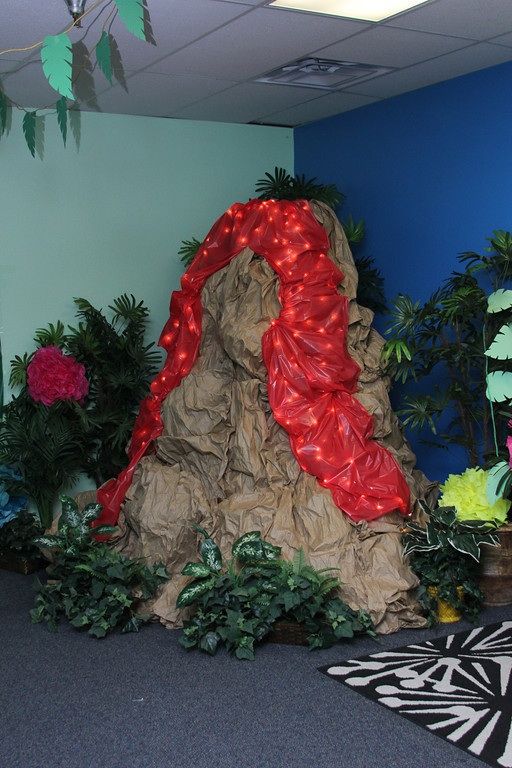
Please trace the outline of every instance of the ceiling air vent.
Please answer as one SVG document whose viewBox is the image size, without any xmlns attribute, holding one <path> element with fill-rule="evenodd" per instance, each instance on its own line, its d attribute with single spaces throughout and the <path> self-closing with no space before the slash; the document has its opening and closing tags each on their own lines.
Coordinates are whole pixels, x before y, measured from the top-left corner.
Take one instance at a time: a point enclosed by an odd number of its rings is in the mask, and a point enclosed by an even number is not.
<svg viewBox="0 0 512 768">
<path fill-rule="evenodd" d="M 256 79 L 256 82 L 269 83 L 290 86 L 305 87 L 330 91 L 342 89 L 357 82 L 390 72 L 391 68 L 381 67 L 374 65 L 345 61 L 338 61 L 308 57 L 296 61 L 274 70 Z"/>
</svg>

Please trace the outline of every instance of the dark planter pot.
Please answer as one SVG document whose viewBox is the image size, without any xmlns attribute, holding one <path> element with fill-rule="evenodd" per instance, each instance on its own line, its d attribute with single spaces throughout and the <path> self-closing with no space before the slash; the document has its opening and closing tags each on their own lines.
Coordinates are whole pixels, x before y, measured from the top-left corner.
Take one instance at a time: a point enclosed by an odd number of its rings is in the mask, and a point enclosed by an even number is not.
<svg viewBox="0 0 512 768">
<path fill-rule="evenodd" d="M 480 587 L 485 595 L 484 604 L 490 606 L 508 605 L 512 603 L 512 524 L 508 523 L 496 530 L 500 540 L 500 547 L 483 546 L 482 551 L 482 556 L 480 564 Z"/>
<path fill-rule="evenodd" d="M 268 642 L 281 644 L 298 645 L 308 646 L 307 633 L 303 625 L 295 622 L 281 621 L 274 622 L 272 631 L 269 634 L 266 639 Z"/>
<path fill-rule="evenodd" d="M 27 575 L 43 569 L 47 565 L 47 561 L 41 558 L 29 558 L 13 553 L 0 553 L 0 569 L 7 570 Z"/>
</svg>

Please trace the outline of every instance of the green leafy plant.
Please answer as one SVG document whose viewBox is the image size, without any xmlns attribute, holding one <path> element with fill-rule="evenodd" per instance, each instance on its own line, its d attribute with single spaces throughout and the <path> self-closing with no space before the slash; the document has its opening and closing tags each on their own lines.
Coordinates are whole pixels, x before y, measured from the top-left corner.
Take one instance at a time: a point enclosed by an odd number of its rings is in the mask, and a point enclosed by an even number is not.
<svg viewBox="0 0 512 768">
<path fill-rule="evenodd" d="M 487 496 L 491 503 L 499 499 L 506 499 L 512 495 L 512 434 L 507 436 L 508 458 L 505 454 L 505 443 L 499 443 L 496 427 L 496 415 L 507 420 L 507 428 L 512 429 L 512 294 L 512 290 L 498 289 L 487 298 L 487 317 L 495 319 L 494 326 L 494 335 L 488 339 L 488 332 L 484 336 L 486 362 L 486 395 L 489 401 L 491 419 L 493 431 L 495 455 L 492 460 L 487 487 Z M 489 370 L 488 361 L 493 365 L 493 370 Z"/>
<path fill-rule="evenodd" d="M 187 267 L 191 264 L 197 253 L 201 245 L 201 241 L 194 237 L 189 240 L 183 240 L 181 245 L 178 251 L 178 255 L 183 264 Z"/>
<path fill-rule="evenodd" d="M 71 355 L 84 366 L 88 382 L 88 393 L 83 401 L 57 400 L 48 406 L 31 398 L 27 382 L 27 371 L 36 353 L 16 357 L 11 364 L 10 384 L 21 391 L 4 409 L 0 430 L 0 462 L 20 468 L 21 476 L 14 489 L 27 494 L 36 504 L 44 527 L 51 525 L 53 508 L 60 490 L 74 483 L 81 472 L 89 475 L 98 485 L 117 474 L 128 463 L 125 451 L 132 431 L 139 403 L 147 393 L 150 380 L 155 373 L 159 356 L 153 345 L 144 343 L 148 314 L 147 308 L 133 297 L 123 294 L 110 305 L 111 319 L 84 298 L 75 299 L 79 323 L 67 331 L 61 321 L 37 330 L 34 338 L 37 348 L 55 347 Z"/>
<path fill-rule="evenodd" d="M 464 272 L 455 272 L 422 304 L 405 295 L 399 295 L 391 310 L 392 321 L 387 331 L 390 337 L 383 349 L 383 360 L 390 375 L 400 382 L 429 382 L 432 375 L 435 382 L 428 393 L 410 394 L 403 398 L 404 405 L 398 412 L 406 425 L 419 430 L 429 428 L 435 437 L 429 443 L 443 448 L 451 443 L 460 445 L 466 450 L 469 467 L 478 466 L 481 451 L 487 456 L 492 450 L 491 411 L 485 393 L 489 385 L 489 376 L 493 379 L 492 390 L 496 397 L 508 378 L 503 379 L 500 371 L 489 370 L 482 335 L 484 328 L 484 338 L 497 338 L 496 319 L 486 314 L 488 296 L 478 280 L 480 272 L 497 288 L 512 275 L 512 240 L 509 232 L 495 231 L 485 256 L 466 252 L 458 258 L 464 266 Z M 504 443 L 506 413 L 502 415 L 497 427 L 500 442 Z M 438 423 L 450 413 L 450 419 L 444 431 L 439 434 Z"/>
<path fill-rule="evenodd" d="M 344 196 L 333 183 L 328 185 L 317 183 L 316 179 L 306 179 L 304 175 L 291 175 L 283 168 L 275 167 L 273 174 L 266 172 L 263 178 L 257 181 L 255 189 L 260 199 L 284 199 L 293 200 L 298 199 L 317 200 L 335 208 L 343 202 Z"/>
<path fill-rule="evenodd" d="M 370 256 L 363 256 L 358 253 L 358 247 L 364 239 L 366 232 L 364 220 L 355 221 L 351 215 L 342 225 L 353 254 L 354 262 L 358 272 L 358 283 L 356 299 L 359 304 L 370 309 L 376 313 L 386 313 L 388 308 L 384 290 L 384 279 L 380 270 L 376 267 L 374 258 Z"/>
<path fill-rule="evenodd" d="M 422 502 L 424 512 L 429 516 L 425 527 L 409 521 L 408 531 L 404 537 L 404 555 L 410 555 L 411 568 L 419 577 L 421 584 L 419 595 L 420 601 L 426 609 L 430 622 L 434 621 L 436 599 L 428 593 L 431 586 L 437 588 L 437 597 L 445 601 L 471 620 L 475 622 L 481 607 L 483 596 L 477 584 L 477 569 L 483 545 L 497 546 L 500 542 L 494 531 L 496 526 L 491 522 L 483 520 L 458 520 L 454 507 L 440 507 L 436 509 L 430 509 Z"/>
<path fill-rule="evenodd" d="M 39 584 L 35 607 L 31 611 L 32 622 L 46 622 L 51 629 L 56 629 L 60 619 L 64 616 L 75 629 L 85 630 L 92 636 L 100 638 L 116 628 L 124 632 L 137 631 L 150 616 L 138 612 L 141 603 L 153 596 L 159 585 L 170 578 L 162 564 L 148 566 L 141 561 L 128 558 L 104 542 L 95 541 L 95 536 L 111 534 L 116 529 L 109 526 L 90 527 L 101 511 L 100 504 L 90 504 L 80 512 L 75 501 L 63 495 L 57 534 L 38 537 L 35 541 L 40 548 L 52 550 L 53 561 L 48 570 L 49 580 L 44 584 Z"/>
<path fill-rule="evenodd" d="M 88 301 L 82 298 L 75 299 L 79 321 L 77 327 L 71 327 L 64 340 L 65 349 L 85 365 L 89 386 L 89 393 L 84 406 L 79 413 L 85 441 L 88 447 L 88 455 L 84 470 L 99 484 L 116 475 L 127 464 L 126 447 L 130 438 L 140 402 L 147 394 L 150 381 L 155 374 L 160 357 L 153 344 L 145 344 L 144 338 L 149 314 L 147 307 L 131 295 L 124 294 L 114 300 L 109 307 L 111 315 L 110 319 Z M 51 343 L 52 329 L 50 325 L 47 336 L 38 336 L 47 343 Z"/>
<path fill-rule="evenodd" d="M 19 479 L 10 481 L 11 490 L 27 495 L 36 504 L 41 524 L 45 527 L 50 527 L 53 517 L 53 507 L 61 488 L 73 484 L 88 462 L 87 447 L 77 404 L 60 401 L 50 407 L 34 402 L 25 390 L 4 407 L 3 419 L 0 425 L 0 462 L 17 467 L 20 471 Z"/>
<path fill-rule="evenodd" d="M 182 573 L 193 580 L 182 590 L 177 600 L 178 607 L 194 606 L 194 616 L 185 623 L 180 643 L 187 649 L 196 648 L 213 655 L 222 644 L 239 659 L 254 659 L 255 645 L 268 635 L 277 620 L 282 619 L 302 624 L 309 635 L 308 640 L 310 648 L 327 647 L 340 640 L 353 637 L 355 633 L 364 632 L 373 635 L 373 627 L 370 617 L 363 611 L 355 612 L 335 595 L 339 582 L 330 569 L 318 571 L 308 565 L 302 551 L 297 552 L 291 563 L 280 558 L 281 549 L 261 539 L 261 533 L 254 531 L 243 535 L 232 546 L 232 558 L 225 568 L 219 548 L 203 529 L 196 528 L 203 537 L 200 546 L 201 563 L 187 563 Z"/>
<path fill-rule="evenodd" d="M 13 555 L 29 559 L 34 559 L 40 557 L 40 551 L 34 542 L 35 538 L 42 534 L 43 530 L 36 516 L 27 510 L 22 510 L 11 520 L 0 528 L 0 556 L 8 556 Z"/>
</svg>

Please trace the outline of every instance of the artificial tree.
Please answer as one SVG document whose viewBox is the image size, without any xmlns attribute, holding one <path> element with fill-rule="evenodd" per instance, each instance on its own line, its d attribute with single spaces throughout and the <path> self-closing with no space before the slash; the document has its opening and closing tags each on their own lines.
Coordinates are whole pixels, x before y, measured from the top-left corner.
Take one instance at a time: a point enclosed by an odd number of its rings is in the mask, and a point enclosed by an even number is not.
<svg viewBox="0 0 512 768">
<path fill-rule="evenodd" d="M 459 256 L 463 271 L 455 271 L 423 304 L 405 295 L 399 295 L 391 309 L 391 323 L 388 329 L 390 337 L 383 350 L 383 359 L 391 376 L 402 383 L 425 381 L 432 388 L 428 393 L 410 394 L 404 397 L 404 405 L 398 412 L 405 424 L 414 429 L 430 428 L 435 438 L 429 442 L 441 447 L 451 444 L 461 445 L 466 450 L 468 467 L 478 466 L 482 452 L 488 456 L 493 448 L 491 413 L 486 395 L 487 362 L 485 340 L 494 336 L 498 328 L 496 319 L 487 314 L 487 293 L 484 283 L 490 281 L 496 290 L 509 282 L 512 276 L 512 234 L 498 229 L 489 240 L 490 246 L 485 254 L 464 253 Z M 500 414 L 496 427 L 498 437 L 503 443 L 506 429 L 506 415 Z M 452 417 L 444 431 L 438 432 L 439 420 L 448 414 Z"/>
</svg>

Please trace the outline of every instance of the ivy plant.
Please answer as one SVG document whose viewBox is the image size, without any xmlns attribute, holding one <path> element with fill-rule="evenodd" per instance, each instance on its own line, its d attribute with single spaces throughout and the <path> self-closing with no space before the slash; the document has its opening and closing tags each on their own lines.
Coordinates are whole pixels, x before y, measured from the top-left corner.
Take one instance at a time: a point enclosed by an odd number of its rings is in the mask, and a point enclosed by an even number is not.
<svg viewBox="0 0 512 768">
<path fill-rule="evenodd" d="M 307 631 L 310 648 L 323 648 L 361 632 L 373 635 L 373 626 L 369 615 L 363 611 L 355 612 L 335 594 L 340 585 L 330 569 L 319 571 L 308 565 L 303 552 L 299 550 L 291 562 L 281 559 L 281 549 L 262 539 L 260 532 L 254 531 L 243 535 L 233 544 L 231 561 L 224 565 L 219 548 L 204 529 L 196 528 L 203 538 L 200 545 L 201 562 L 187 564 L 181 573 L 193 579 L 181 592 L 177 600 L 178 608 L 193 607 L 194 615 L 185 622 L 180 642 L 187 650 L 196 648 L 213 655 L 222 644 L 239 659 L 253 660 L 256 645 L 270 633 L 275 622 L 280 619 L 302 624 Z"/>
<path fill-rule="evenodd" d="M 91 636 L 101 638 L 113 630 L 119 629 L 123 632 L 137 631 L 150 617 L 138 612 L 141 603 L 153 596 L 159 585 L 170 578 L 163 564 L 148 566 L 140 560 L 130 559 L 104 542 L 97 541 L 95 536 L 111 534 L 116 529 L 109 526 L 90 527 L 101 511 L 101 504 L 90 504 L 80 513 L 75 500 L 62 495 L 62 510 L 56 534 L 40 536 L 35 541 L 38 547 L 52 552 L 52 563 L 48 569 L 49 580 L 44 584 L 39 583 L 35 606 L 31 611 L 32 622 L 46 622 L 51 629 L 56 629 L 60 619 L 64 616 L 74 628 L 86 631 Z"/>
<path fill-rule="evenodd" d="M 408 531 L 404 537 L 404 555 L 410 555 L 411 568 L 419 577 L 421 583 L 419 598 L 426 610 L 430 621 L 434 620 L 436 599 L 429 592 L 429 587 L 436 587 L 438 598 L 444 600 L 471 620 L 475 621 L 479 613 L 484 596 L 478 586 L 478 565 L 483 545 L 498 546 L 500 540 L 494 531 L 496 526 L 491 522 L 483 520 L 458 520 L 454 507 L 440 507 L 431 510 L 424 502 L 420 502 L 428 518 L 425 526 L 411 522 L 407 524 Z"/>
</svg>

